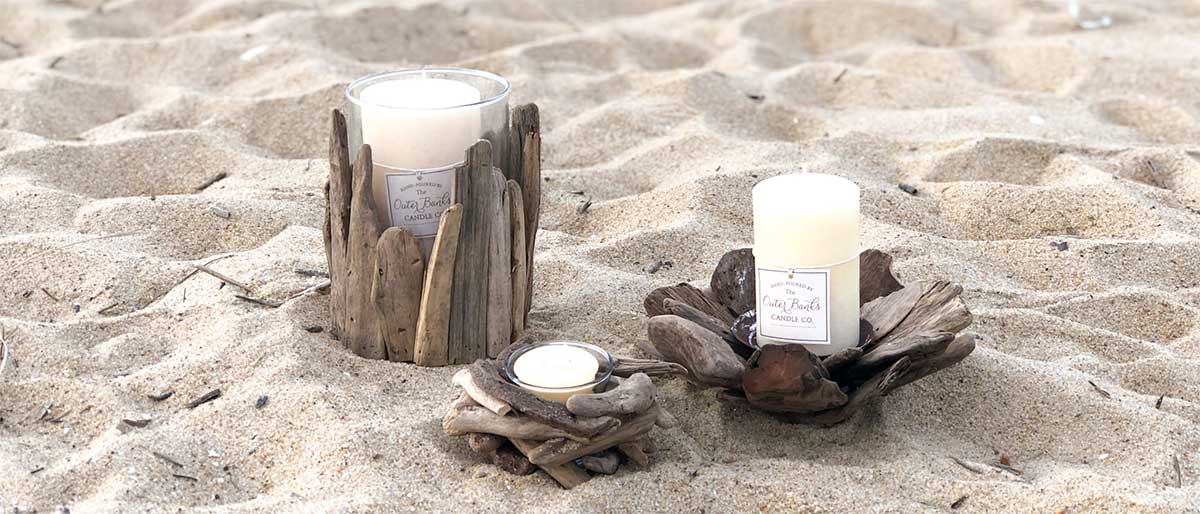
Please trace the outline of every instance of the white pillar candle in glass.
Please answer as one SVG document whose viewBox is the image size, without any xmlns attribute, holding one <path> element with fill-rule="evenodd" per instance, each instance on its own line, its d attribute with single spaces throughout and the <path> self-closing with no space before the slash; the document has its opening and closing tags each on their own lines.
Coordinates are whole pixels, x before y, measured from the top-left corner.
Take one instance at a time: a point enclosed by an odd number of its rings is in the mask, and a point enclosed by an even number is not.
<svg viewBox="0 0 1200 514">
<path fill-rule="evenodd" d="M 852 182 L 840 177 L 822 174 L 803 173 L 773 177 L 756 184 L 752 190 L 757 301 L 757 336 L 759 344 L 802 344 L 816 355 L 827 355 L 857 345 L 859 340 L 859 248 L 860 188 Z"/>
<path fill-rule="evenodd" d="M 367 86 L 360 92 L 362 142 L 371 146 L 374 167 L 373 194 L 380 221 L 384 226 L 408 226 L 417 238 L 435 237 L 441 214 L 453 203 L 454 166 L 464 160 L 465 151 L 481 137 L 480 90 L 464 82 L 440 78 L 407 78 L 378 82 Z"/>
</svg>

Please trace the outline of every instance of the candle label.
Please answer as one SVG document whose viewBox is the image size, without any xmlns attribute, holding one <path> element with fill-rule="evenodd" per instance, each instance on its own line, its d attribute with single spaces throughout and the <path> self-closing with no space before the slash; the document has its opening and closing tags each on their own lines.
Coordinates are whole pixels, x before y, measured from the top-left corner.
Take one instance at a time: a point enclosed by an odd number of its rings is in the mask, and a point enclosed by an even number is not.
<svg viewBox="0 0 1200 514">
<path fill-rule="evenodd" d="M 829 329 L 829 269 L 795 269 L 758 267 L 756 280 L 757 298 L 757 335 L 781 341 L 809 344 L 830 344 Z"/>
<path fill-rule="evenodd" d="M 391 167 L 375 163 L 376 172 L 384 172 L 387 190 L 389 219 L 391 226 L 409 227 L 416 238 L 427 238 L 436 236 L 441 214 L 452 205 L 454 175 L 457 164 L 440 168 L 415 170 Z"/>
</svg>

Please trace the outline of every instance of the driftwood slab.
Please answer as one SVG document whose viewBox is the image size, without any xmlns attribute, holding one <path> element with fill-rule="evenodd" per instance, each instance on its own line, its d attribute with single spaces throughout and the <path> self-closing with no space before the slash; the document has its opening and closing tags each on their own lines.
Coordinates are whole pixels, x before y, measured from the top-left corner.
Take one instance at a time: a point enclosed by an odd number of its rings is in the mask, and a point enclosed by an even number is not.
<svg viewBox="0 0 1200 514">
<path fill-rule="evenodd" d="M 367 144 L 358 148 L 356 161 L 351 165 L 346 119 L 340 110 L 333 110 L 329 152 L 330 176 L 325 188 L 326 205 L 323 236 L 330 279 L 330 334 L 358 356 L 431 366 L 471 363 L 478 358 L 497 355 L 524 333 L 532 298 L 533 245 L 540 218 L 540 120 L 535 104 L 514 108 L 509 140 L 498 144 L 504 155 L 494 155 L 490 142 L 482 139 L 466 150 L 464 163 L 455 169 L 454 205 L 443 212 L 428 259 L 420 250 L 423 244 L 404 228 L 383 226 L 377 215 L 380 206 L 374 205 L 372 151 Z M 502 150 L 511 144 L 512 152 Z"/>
<path fill-rule="evenodd" d="M 640 468 L 647 466 L 654 453 L 649 435 L 656 425 L 665 428 L 676 426 L 674 419 L 655 402 L 656 389 L 649 375 L 638 372 L 626 379 L 614 378 L 609 385 L 592 394 L 574 395 L 564 405 L 546 401 L 515 385 L 502 376 L 497 360 L 481 359 L 455 375 L 453 382 L 464 390 L 443 418 L 443 432 L 453 436 L 465 436 L 471 449 L 502 469 L 514 474 L 526 474 L 531 467 L 539 468 L 565 488 L 572 488 L 590 479 L 592 474 L 614 474 L 620 465 L 623 457 Z M 640 369 L 673 370 L 676 364 L 645 360 L 628 359 Z M 504 453 L 511 448 L 516 455 Z"/>
<path fill-rule="evenodd" d="M 650 317 L 648 325 L 650 352 L 686 367 L 693 382 L 725 389 L 718 397 L 779 415 L 787 421 L 828 426 L 843 422 L 872 401 L 922 377 L 956 364 L 974 351 L 974 336 L 960 334 L 974 319 L 961 298 L 962 287 L 945 281 L 918 282 L 904 287 L 891 271 L 892 256 L 877 250 L 867 250 L 860 255 L 861 344 L 820 359 L 801 345 L 769 345 L 759 348 L 755 340 L 753 253 L 741 248 L 723 256 L 712 276 L 709 293 L 684 284 L 655 289 L 643 302 Z M 753 352 L 743 364 L 734 351 Z M 551 440 L 544 444 L 567 444 Z M 722 322 L 714 327 L 713 318 Z"/>
</svg>

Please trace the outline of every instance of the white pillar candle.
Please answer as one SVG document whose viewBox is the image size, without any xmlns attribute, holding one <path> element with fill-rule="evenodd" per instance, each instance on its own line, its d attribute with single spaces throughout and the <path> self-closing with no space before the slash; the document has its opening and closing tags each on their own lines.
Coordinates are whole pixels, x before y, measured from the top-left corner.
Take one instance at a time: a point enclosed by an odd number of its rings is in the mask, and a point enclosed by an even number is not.
<svg viewBox="0 0 1200 514">
<path fill-rule="evenodd" d="M 523 387 L 538 396 L 548 400 L 562 403 L 575 394 L 588 393 L 595 384 L 596 376 L 601 364 L 590 351 L 575 346 L 556 344 L 550 344 L 531 349 L 518 356 L 511 369 Z"/>
<path fill-rule="evenodd" d="M 481 137 L 481 110 L 476 104 L 481 100 L 481 90 L 464 82 L 438 78 L 414 78 L 388 80 L 369 85 L 361 91 L 361 114 L 362 142 L 371 146 L 374 169 L 373 195 L 380 222 L 385 226 L 408 226 L 427 252 L 431 248 L 441 214 L 453 203 L 454 166 L 464 160 L 466 150 Z"/>
<path fill-rule="evenodd" d="M 827 355 L 859 344 L 859 252 L 860 188 L 851 181 L 832 175 L 804 173 L 773 177 L 756 184 L 753 190 L 754 255 L 756 262 L 757 316 L 757 335 L 759 344 L 800 343 L 817 355 Z"/>
</svg>

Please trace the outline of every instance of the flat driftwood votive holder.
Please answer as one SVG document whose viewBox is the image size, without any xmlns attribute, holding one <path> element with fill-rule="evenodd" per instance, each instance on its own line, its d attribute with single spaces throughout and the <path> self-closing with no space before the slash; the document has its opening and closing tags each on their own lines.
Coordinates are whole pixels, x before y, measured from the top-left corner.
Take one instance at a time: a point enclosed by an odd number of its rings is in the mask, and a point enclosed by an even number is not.
<svg viewBox="0 0 1200 514">
<path fill-rule="evenodd" d="M 454 203 L 440 218 L 431 253 L 427 260 L 410 228 L 382 226 L 374 200 L 372 151 L 369 145 L 360 146 L 351 165 L 346 116 L 338 108 L 333 111 L 330 150 L 330 179 L 326 186 L 325 246 L 331 281 L 331 333 L 358 356 L 429 366 L 468 364 L 480 358 L 495 357 L 524 333 L 530 307 L 534 244 L 540 216 L 541 190 L 539 111 L 532 102 L 512 109 L 507 152 L 493 153 L 493 145 L 483 138 L 466 150 L 465 161 L 454 170 Z"/>
</svg>

